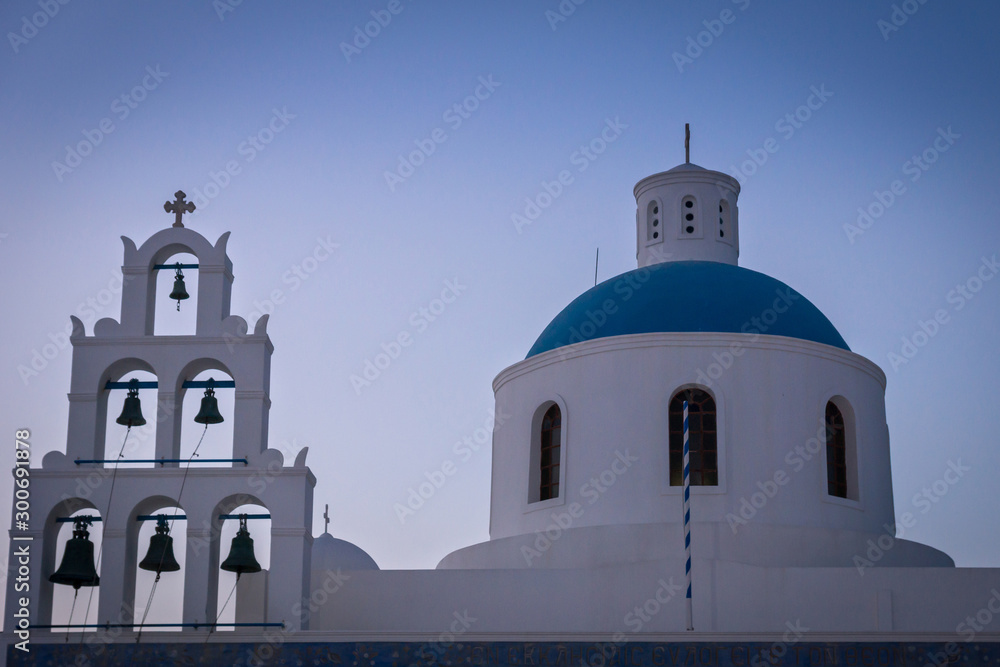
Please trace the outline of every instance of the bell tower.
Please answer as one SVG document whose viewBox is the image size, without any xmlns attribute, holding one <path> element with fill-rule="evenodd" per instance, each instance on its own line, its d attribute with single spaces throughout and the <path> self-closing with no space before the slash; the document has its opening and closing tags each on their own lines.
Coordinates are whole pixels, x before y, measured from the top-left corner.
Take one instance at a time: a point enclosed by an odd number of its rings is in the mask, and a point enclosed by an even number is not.
<svg viewBox="0 0 1000 667">
<path fill-rule="evenodd" d="M 44 625 L 52 623 L 53 587 L 65 581 L 50 581 L 59 560 L 58 530 L 77 511 L 88 510 L 96 517 L 89 533 L 100 531 L 98 618 L 129 634 L 142 619 L 143 608 L 135 602 L 136 569 L 147 546 L 138 544 L 140 523 L 162 507 L 176 507 L 180 511 L 171 522 L 173 531 L 186 530 L 185 564 L 178 572 L 162 571 L 163 587 L 184 593 L 181 631 L 204 634 L 217 618 L 222 604 L 218 594 L 220 566 L 225 557 L 220 539 L 223 522 L 236 520 L 231 511 L 243 505 L 262 505 L 269 513 L 249 518 L 270 518 L 270 571 L 255 573 L 243 566 L 244 577 L 260 577 L 265 594 L 253 600 L 253 610 L 236 595 L 242 618 L 307 630 L 308 617 L 295 612 L 309 592 L 313 490 L 317 480 L 305 463 L 307 450 L 301 450 L 292 465 L 287 465 L 280 451 L 268 448 L 270 358 L 274 348 L 267 333 L 268 315 L 259 318 L 251 332 L 245 319 L 230 314 L 233 265 L 227 253 L 228 231 L 214 243 L 182 224 L 182 216 L 195 210 L 179 191 L 163 208 L 175 217 L 173 225 L 154 234 L 139 246 L 123 235 L 124 252 L 121 318 L 97 320 L 90 336 L 79 319 L 71 315 L 73 353 L 66 452 L 51 451 L 31 471 L 31 522 L 23 534 L 33 542 L 30 578 L 32 624 Z M 139 387 L 156 390 L 156 406 L 146 406 L 146 418 L 156 418 L 155 459 L 129 461 L 143 467 L 119 467 L 121 461 L 104 459 L 110 393 Z M 157 272 L 176 270 L 169 258 L 180 253 L 194 255 L 197 263 L 182 265 L 185 270 L 199 272 L 194 335 L 153 335 L 157 297 Z M 207 425 L 232 420 L 233 438 L 229 459 L 181 459 L 181 424 L 188 419 Z M 138 394 L 130 391 L 120 423 L 124 431 L 142 423 Z M 184 396 L 188 390 L 206 391 L 200 414 L 184 414 Z M 233 414 L 219 415 L 213 392 L 235 392 Z M 233 379 L 203 382 L 193 378 L 208 370 Z M 7 604 L 17 609 L 14 577 L 8 579 Z M 156 376 L 155 382 L 138 382 L 128 376 L 139 370 Z M 184 300 L 187 291 L 176 279 L 170 298 Z M 261 522 L 252 522 L 249 528 L 259 539 Z M 10 562 L 17 562 L 14 550 L 21 543 L 12 541 Z M 17 627 L 8 614 L 7 632 Z"/>
<path fill-rule="evenodd" d="M 637 183 L 633 191 L 636 199 L 637 259 L 639 268 L 662 262 L 694 260 L 711 261 L 737 265 L 739 252 L 738 210 L 737 201 L 741 186 L 736 179 L 726 174 L 706 169 L 690 162 L 690 132 L 686 124 L 685 163 L 664 172 L 648 176 Z"/>
</svg>

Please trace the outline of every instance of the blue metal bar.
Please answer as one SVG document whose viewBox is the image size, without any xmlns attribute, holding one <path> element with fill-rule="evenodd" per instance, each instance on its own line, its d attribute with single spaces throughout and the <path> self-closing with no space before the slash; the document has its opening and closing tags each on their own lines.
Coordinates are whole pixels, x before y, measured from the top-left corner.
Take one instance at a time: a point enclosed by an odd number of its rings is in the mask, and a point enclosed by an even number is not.
<svg viewBox="0 0 1000 667">
<path fill-rule="evenodd" d="M 186 381 L 181 385 L 185 388 L 209 388 L 209 381 Z M 215 388 L 235 388 L 235 381 L 214 381 L 213 379 L 211 386 Z"/>
<path fill-rule="evenodd" d="M 142 389 L 154 389 L 158 387 L 158 383 L 155 381 L 141 381 L 130 385 L 130 382 L 114 382 L 108 381 L 105 386 L 105 390 L 120 389 L 128 389 L 134 386 L 135 388 Z"/>
<path fill-rule="evenodd" d="M 128 389 L 134 386 L 139 389 L 154 389 L 158 388 L 158 381 L 141 381 L 135 384 L 131 384 L 128 382 L 114 382 L 108 381 L 105 386 L 106 390 L 119 389 Z M 204 389 L 209 387 L 209 381 L 183 381 L 182 388 L 200 388 Z M 211 385 L 215 388 L 235 388 L 235 381 L 230 380 L 226 381 L 213 381 Z"/>
<path fill-rule="evenodd" d="M 260 623 L 245 623 L 156 623 L 134 624 L 68 624 L 54 625 L 30 624 L 28 628 L 35 629 L 72 628 L 101 628 L 105 629 L 116 628 L 142 628 L 165 627 L 192 627 L 196 629 L 203 627 L 207 628 L 212 627 L 285 627 L 284 622 Z"/>
<path fill-rule="evenodd" d="M 98 522 L 102 521 L 101 517 L 97 516 L 87 515 L 75 517 L 60 517 L 56 519 L 56 523 L 74 523 L 81 520 L 87 520 L 91 522 Z"/>
<path fill-rule="evenodd" d="M 178 268 L 183 269 L 195 269 L 199 268 L 199 264 L 180 264 L 177 263 L 173 264 L 160 264 L 154 265 L 153 270 L 168 269 L 174 269 Z"/>
<path fill-rule="evenodd" d="M 83 464 L 104 463 L 157 463 L 161 464 L 168 463 L 182 463 L 186 462 L 191 463 L 242 463 L 248 466 L 248 459 L 244 458 L 224 459 L 120 459 L 116 460 L 102 459 L 75 459 L 77 465 Z"/>
<path fill-rule="evenodd" d="M 140 515 L 135 519 L 138 521 L 145 521 L 158 520 L 162 518 L 170 520 L 186 520 L 188 516 L 184 515 L 178 515 L 161 514 L 157 515 Z"/>
<path fill-rule="evenodd" d="M 244 516 L 248 519 L 270 519 L 272 515 L 268 514 L 248 514 Z M 235 519 L 239 519 L 241 515 L 235 514 L 223 514 L 218 516 L 220 520 Z"/>
</svg>

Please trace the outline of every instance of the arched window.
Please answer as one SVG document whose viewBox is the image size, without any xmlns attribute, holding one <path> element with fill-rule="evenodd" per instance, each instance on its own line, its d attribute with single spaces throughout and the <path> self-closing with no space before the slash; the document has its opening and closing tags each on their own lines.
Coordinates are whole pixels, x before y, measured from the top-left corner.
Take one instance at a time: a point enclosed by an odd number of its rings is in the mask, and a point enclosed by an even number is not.
<svg viewBox="0 0 1000 667">
<path fill-rule="evenodd" d="M 844 498 L 848 498 L 847 449 L 844 417 L 839 408 L 832 402 L 828 402 L 825 410 L 828 495 Z"/>
<path fill-rule="evenodd" d="M 683 486 L 683 401 L 688 400 L 689 451 L 690 481 L 691 486 L 718 486 L 718 476 L 716 409 L 714 399 L 706 392 L 699 389 L 688 389 L 678 392 L 672 399 L 669 406 L 669 466 L 671 486 Z"/>
<path fill-rule="evenodd" d="M 552 405 L 546 412 L 542 420 L 540 436 L 540 461 L 539 501 L 551 499 L 559 496 L 561 433 L 561 412 L 558 405 Z"/>
</svg>

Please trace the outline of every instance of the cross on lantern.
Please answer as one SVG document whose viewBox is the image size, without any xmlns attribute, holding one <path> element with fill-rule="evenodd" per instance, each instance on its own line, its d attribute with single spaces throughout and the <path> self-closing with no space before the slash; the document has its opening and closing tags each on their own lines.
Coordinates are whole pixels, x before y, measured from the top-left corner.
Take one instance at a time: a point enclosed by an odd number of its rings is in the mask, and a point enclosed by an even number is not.
<svg viewBox="0 0 1000 667">
<path fill-rule="evenodd" d="M 166 201 L 163 208 L 166 212 L 175 214 L 175 221 L 172 226 L 175 227 L 183 227 L 182 220 L 182 216 L 184 212 L 191 213 L 196 209 L 195 203 L 185 201 L 186 194 L 180 190 L 175 193 L 175 202 Z"/>
<path fill-rule="evenodd" d="M 324 518 L 325 524 L 324 529 L 324 533 L 328 533 L 328 525 L 330 521 L 328 511 L 329 505 L 327 504 L 325 505 Z"/>
</svg>

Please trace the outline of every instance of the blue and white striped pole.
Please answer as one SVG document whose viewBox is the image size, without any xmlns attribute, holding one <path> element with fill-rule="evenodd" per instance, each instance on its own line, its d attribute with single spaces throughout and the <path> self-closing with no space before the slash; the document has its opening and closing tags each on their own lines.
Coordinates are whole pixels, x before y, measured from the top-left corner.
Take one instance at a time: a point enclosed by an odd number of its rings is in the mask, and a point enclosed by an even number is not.
<svg viewBox="0 0 1000 667">
<path fill-rule="evenodd" d="M 687 581 L 686 600 L 686 609 L 687 631 L 693 631 L 692 584 L 691 565 L 691 552 L 690 547 L 691 543 L 690 528 L 690 480 L 689 447 L 688 401 L 684 400 L 683 405 L 683 504 L 685 555 L 686 559 L 685 572 Z"/>
</svg>

